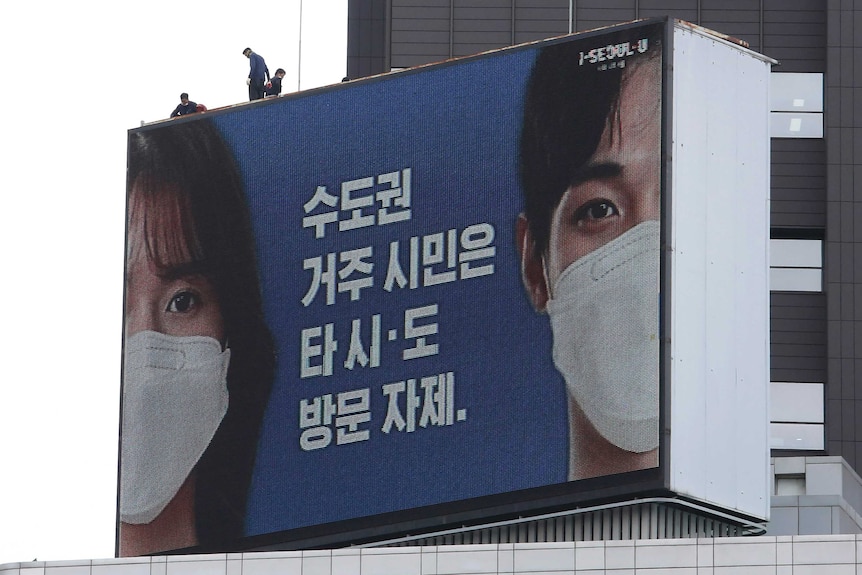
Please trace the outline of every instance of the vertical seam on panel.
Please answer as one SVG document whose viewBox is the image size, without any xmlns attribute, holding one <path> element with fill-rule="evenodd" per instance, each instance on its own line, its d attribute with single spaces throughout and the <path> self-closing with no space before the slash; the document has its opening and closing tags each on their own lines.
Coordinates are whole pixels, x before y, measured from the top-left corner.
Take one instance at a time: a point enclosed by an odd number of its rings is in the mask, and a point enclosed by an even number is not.
<svg viewBox="0 0 862 575">
<path fill-rule="evenodd" d="M 454 0 L 450 0 L 449 5 L 450 10 L 449 19 L 449 53 L 448 57 L 449 59 L 453 58 L 454 50 Z"/>
<path fill-rule="evenodd" d="M 516 0 L 511 0 L 511 30 L 510 45 L 515 46 L 516 30 Z"/>
</svg>

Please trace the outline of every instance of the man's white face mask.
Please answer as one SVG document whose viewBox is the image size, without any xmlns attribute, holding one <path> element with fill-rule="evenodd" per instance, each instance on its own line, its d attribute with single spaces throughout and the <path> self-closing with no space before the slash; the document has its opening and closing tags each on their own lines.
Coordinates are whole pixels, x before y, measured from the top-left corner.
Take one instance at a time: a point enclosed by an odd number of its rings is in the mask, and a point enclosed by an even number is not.
<svg viewBox="0 0 862 575">
<path fill-rule="evenodd" d="M 645 221 L 569 265 L 558 278 L 547 306 L 553 334 L 553 357 L 555 365 L 564 377 L 569 391 L 595 429 L 607 440 L 623 450 L 638 453 L 650 451 L 658 446 L 659 311 L 660 225 L 659 221 Z"/>
<path fill-rule="evenodd" d="M 219 341 L 206 336 L 176 337 L 150 331 L 143 331 L 126 338 L 125 347 L 121 464 L 120 521 L 136 524 L 149 523 L 159 515 L 176 494 L 208 446 L 226 413 L 228 405 L 227 372 L 231 350 L 222 350 Z"/>
</svg>

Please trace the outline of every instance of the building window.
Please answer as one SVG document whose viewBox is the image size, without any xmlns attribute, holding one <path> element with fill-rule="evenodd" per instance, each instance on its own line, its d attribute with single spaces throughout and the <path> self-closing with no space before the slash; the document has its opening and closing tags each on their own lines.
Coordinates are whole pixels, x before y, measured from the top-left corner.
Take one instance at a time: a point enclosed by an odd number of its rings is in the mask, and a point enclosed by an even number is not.
<svg viewBox="0 0 862 575">
<path fill-rule="evenodd" d="M 770 448 L 792 450 L 821 450 L 825 449 L 824 424 L 824 383 L 815 383 L 770 382 Z"/>
<path fill-rule="evenodd" d="M 822 292 L 822 239 L 770 239 L 770 291 L 789 291 Z"/>
<path fill-rule="evenodd" d="M 770 135 L 775 138 L 823 138 L 823 75 L 819 73 L 771 73 L 770 78 Z"/>
</svg>

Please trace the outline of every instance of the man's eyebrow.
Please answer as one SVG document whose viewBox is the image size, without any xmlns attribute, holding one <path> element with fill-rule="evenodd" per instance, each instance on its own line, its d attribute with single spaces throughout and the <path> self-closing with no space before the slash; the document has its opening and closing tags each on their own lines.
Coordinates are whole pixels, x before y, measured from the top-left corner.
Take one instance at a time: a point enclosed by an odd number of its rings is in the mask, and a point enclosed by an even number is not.
<svg viewBox="0 0 862 575">
<path fill-rule="evenodd" d="M 183 263 L 165 266 L 160 269 L 158 273 L 159 277 L 166 280 L 174 280 L 190 276 L 203 275 L 208 268 L 205 261 L 193 261 Z"/>
<path fill-rule="evenodd" d="M 574 187 L 590 180 L 605 179 L 619 176 L 622 171 L 622 165 L 617 162 L 601 162 L 597 163 L 589 163 L 582 167 L 573 174 L 568 187 Z"/>
</svg>

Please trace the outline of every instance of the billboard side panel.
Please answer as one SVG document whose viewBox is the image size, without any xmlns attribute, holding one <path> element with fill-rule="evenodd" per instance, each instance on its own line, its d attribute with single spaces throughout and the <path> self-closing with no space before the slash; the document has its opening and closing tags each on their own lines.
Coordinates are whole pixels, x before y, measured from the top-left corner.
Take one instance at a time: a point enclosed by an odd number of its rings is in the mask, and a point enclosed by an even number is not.
<svg viewBox="0 0 862 575">
<path fill-rule="evenodd" d="M 673 140 L 671 249 L 672 283 L 671 448 L 670 487 L 675 492 L 753 517 L 768 518 L 768 298 L 768 201 L 769 179 L 768 90 L 770 64 L 764 58 L 724 41 L 681 26 L 675 28 L 673 63 Z"/>
<path fill-rule="evenodd" d="M 670 450 L 667 455 L 671 458 L 669 485 L 699 486 L 705 486 L 708 478 L 702 450 L 710 433 L 706 426 L 692 426 L 692 420 L 698 418 L 706 422 L 707 390 L 706 385 L 691 383 L 682 386 L 678 382 L 698 382 L 703 378 L 702 367 L 706 362 L 706 295 L 707 210 L 707 197 L 698 181 L 699 175 L 707 172 L 707 132 L 698 128 L 705 125 L 696 121 L 695 115 L 705 110 L 703 103 L 709 100 L 708 84 L 688 79 L 697 78 L 702 64 L 686 36 L 673 35 L 671 123 L 672 123 L 670 200 L 672 204 L 670 228 L 671 318 L 669 329 L 671 360 L 666 390 L 670 396 L 668 424 L 670 431 Z M 679 413 L 675 406 L 686 406 L 684 413 Z M 676 469 L 680 462 L 689 462 L 687 466 Z M 683 136 L 687 143 L 681 145 Z M 702 113 L 697 119 L 705 119 Z"/>
<path fill-rule="evenodd" d="M 736 463 L 743 473 L 739 474 L 738 509 L 768 520 L 770 510 L 769 425 L 770 355 L 770 298 L 769 275 L 770 213 L 770 147 L 768 110 L 770 78 L 772 64 L 741 53 L 737 58 L 738 80 L 743 88 L 738 96 L 749 104 L 743 117 L 747 136 L 739 140 L 736 180 L 733 184 L 736 208 L 733 214 L 738 226 L 752 232 L 735 234 L 736 281 L 734 285 L 735 310 L 733 332 L 738 335 L 733 339 L 735 355 L 738 359 L 736 416 L 738 423 L 735 427 L 735 444 L 746 448 L 737 450 L 735 457 Z M 751 211 L 737 209 L 750 203 L 755 207 Z"/>
</svg>

